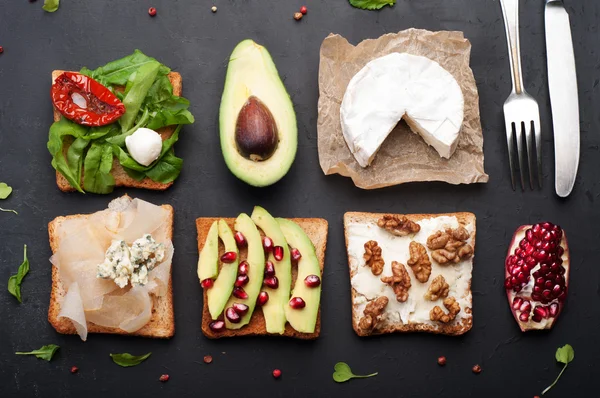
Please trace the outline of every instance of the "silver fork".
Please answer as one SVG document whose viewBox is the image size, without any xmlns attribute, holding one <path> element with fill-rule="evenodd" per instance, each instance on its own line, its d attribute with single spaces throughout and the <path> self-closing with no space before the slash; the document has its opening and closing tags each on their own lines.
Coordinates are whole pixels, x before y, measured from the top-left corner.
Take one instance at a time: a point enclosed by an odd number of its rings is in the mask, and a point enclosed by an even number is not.
<svg viewBox="0 0 600 398">
<path fill-rule="evenodd" d="M 521 64 L 519 32 L 519 0 L 500 0 L 504 19 L 509 51 L 510 68 L 513 86 L 512 91 L 506 100 L 503 107 L 504 112 L 512 186 L 514 191 L 516 187 L 515 181 L 514 160 L 515 156 L 514 143 L 516 138 L 518 160 L 522 189 L 525 190 L 525 170 L 524 157 L 528 158 L 529 179 L 530 187 L 534 189 L 534 139 L 537 162 L 537 176 L 539 187 L 542 188 L 542 168 L 541 133 L 539 107 L 535 99 L 527 93 L 524 87 Z M 527 150 L 523 150 L 523 136 L 524 134 Z"/>
</svg>

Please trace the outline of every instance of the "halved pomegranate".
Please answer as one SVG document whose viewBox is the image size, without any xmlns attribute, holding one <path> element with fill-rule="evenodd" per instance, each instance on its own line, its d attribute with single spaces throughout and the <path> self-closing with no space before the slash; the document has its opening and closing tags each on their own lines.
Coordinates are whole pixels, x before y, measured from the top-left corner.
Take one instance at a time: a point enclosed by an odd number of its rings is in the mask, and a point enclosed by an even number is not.
<svg viewBox="0 0 600 398">
<path fill-rule="evenodd" d="M 566 236 L 560 227 L 548 222 L 532 225 L 525 225 L 518 228 L 513 237 L 505 263 L 505 286 L 511 310 L 516 321 L 523 332 L 530 330 L 551 329 L 563 308 L 568 293 L 570 261 L 570 255 Z"/>
</svg>

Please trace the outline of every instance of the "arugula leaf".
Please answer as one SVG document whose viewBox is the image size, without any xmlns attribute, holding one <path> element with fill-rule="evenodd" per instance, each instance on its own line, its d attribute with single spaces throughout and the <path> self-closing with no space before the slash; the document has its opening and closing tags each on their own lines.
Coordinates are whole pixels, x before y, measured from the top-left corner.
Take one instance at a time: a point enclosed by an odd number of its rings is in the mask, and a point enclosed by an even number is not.
<svg viewBox="0 0 600 398">
<path fill-rule="evenodd" d="M 147 177 L 154 181 L 159 182 L 164 184 L 169 183 L 177 179 L 181 171 L 183 163 L 182 159 L 175 156 L 173 151 L 169 151 L 153 168 L 146 172 Z"/>
<path fill-rule="evenodd" d="M 350 4 L 354 7 L 362 9 L 373 10 L 377 10 L 382 8 L 387 5 L 392 6 L 396 4 L 396 0 L 349 0 Z"/>
<path fill-rule="evenodd" d="M 51 345 L 46 345 L 36 350 L 29 352 L 16 352 L 15 355 L 35 355 L 37 358 L 47 360 L 45 361 L 50 361 L 53 357 L 56 352 L 60 347 L 58 345 L 50 344 Z"/>
<path fill-rule="evenodd" d="M 75 139 L 85 137 L 88 131 L 86 127 L 74 123 L 63 117 L 59 121 L 52 124 L 49 134 L 49 139 L 47 146 L 50 153 L 53 157 L 52 162 L 52 166 L 66 178 L 70 185 L 77 189 L 78 191 L 83 193 L 78 176 L 77 169 L 73 170 L 69 165 L 64 155 L 63 150 L 64 141 L 65 137 L 74 137 Z"/>
<path fill-rule="evenodd" d="M 150 352 L 143 355 L 138 356 L 134 356 L 128 353 L 118 354 L 110 354 L 111 359 L 112 357 L 113 362 L 120 366 L 124 367 L 128 367 L 135 366 L 139 364 L 149 358 L 152 353 Z"/>
<path fill-rule="evenodd" d="M 334 367 L 333 380 L 339 383 L 348 381 L 354 378 L 367 378 L 375 376 L 379 373 L 377 372 L 367 375 L 355 375 L 353 374 L 349 365 L 343 362 L 338 362 Z"/>
<path fill-rule="evenodd" d="M 187 99 L 180 97 L 172 96 L 170 99 L 161 103 L 159 108 L 150 114 L 150 120 L 146 127 L 151 129 L 156 130 L 162 127 L 179 124 L 192 124 L 195 120 L 193 115 L 188 111 L 189 103 Z"/>
<path fill-rule="evenodd" d="M 118 121 L 121 126 L 123 132 L 129 131 L 134 124 L 142 105 L 142 104 L 158 73 L 159 68 L 161 64 L 155 61 L 155 62 L 146 63 L 130 76 L 125 89 L 125 96 L 123 100 L 126 110 L 125 114 Z"/>
<path fill-rule="evenodd" d="M 112 192 L 115 185 L 115 180 L 111 173 L 113 162 L 113 151 L 110 144 L 94 142 L 89 149 L 85 158 L 84 169 L 84 189 L 90 193 L 104 194 Z"/>
<path fill-rule="evenodd" d="M 574 358 L 574 350 L 571 345 L 567 344 L 564 346 L 558 348 L 555 354 L 556 361 L 565 365 L 553 383 L 542 392 L 542 396 L 549 391 L 558 381 L 566 369 L 568 365 Z"/>
<path fill-rule="evenodd" d="M 0 199 L 6 199 L 12 192 L 12 187 L 8 186 L 6 183 L 0 182 Z"/>
<path fill-rule="evenodd" d="M 104 85 L 113 85 L 126 86 L 130 76 L 142 66 L 148 63 L 158 62 L 157 60 L 151 57 L 147 56 L 139 50 L 136 49 L 133 54 L 111 62 L 94 70 L 83 67 L 80 72 L 81 73 L 97 80 Z M 162 75 L 166 75 L 170 72 L 169 68 L 161 64 L 158 72 Z"/>
<path fill-rule="evenodd" d="M 24 245 L 24 259 L 20 266 L 19 266 L 17 274 L 10 276 L 8 283 L 8 290 L 20 303 L 22 302 L 21 293 L 21 285 L 24 278 L 28 273 L 30 268 L 29 261 L 27 257 L 27 245 Z"/>
<path fill-rule="evenodd" d="M 44 10 L 51 13 L 57 11 L 59 7 L 59 4 L 60 0 L 44 0 L 43 10 Z"/>
</svg>

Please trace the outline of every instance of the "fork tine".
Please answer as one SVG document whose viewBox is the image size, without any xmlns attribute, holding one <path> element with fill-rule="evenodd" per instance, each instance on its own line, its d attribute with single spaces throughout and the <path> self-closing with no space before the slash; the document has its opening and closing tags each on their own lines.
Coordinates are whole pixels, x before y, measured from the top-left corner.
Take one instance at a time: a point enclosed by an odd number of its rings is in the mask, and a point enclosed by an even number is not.
<svg viewBox="0 0 600 398">
<path fill-rule="evenodd" d="M 513 141 L 514 143 L 513 123 L 505 120 L 505 125 L 507 140 L 507 144 L 509 160 L 510 172 L 512 187 L 513 191 L 516 190 L 515 179 L 514 174 L 515 176 L 514 167 L 514 146 Z"/>
<path fill-rule="evenodd" d="M 525 189 L 525 174 L 523 158 L 525 154 L 523 148 L 523 144 L 524 138 L 523 140 L 524 129 L 523 122 L 515 123 L 515 130 L 517 143 L 518 159 L 521 181 L 521 185 L 523 192 Z M 518 125 L 518 130 L 517 128 Z"/>
<path fill-rule="evenodd" d="M 537 162 L 538 182 L 539 188 L 542 188 L 542 154 L 541 131 L 541 123 L 540 125 L 539 111 L 536 118 L 534 118 L 533 123 L 535 138 L 536 152 Z"/>
<path fill-rule="evenodd" d="M 526 139 L 529 176 L 530 189 L 533 190 L 534 188 L 534 164 L 533 143 L 534 139 L 533 134 L 534 136 L 533 126 L 534 122 L 530 121 L 529 123 L 524 123 L 524 132 Z"/>
</svg>

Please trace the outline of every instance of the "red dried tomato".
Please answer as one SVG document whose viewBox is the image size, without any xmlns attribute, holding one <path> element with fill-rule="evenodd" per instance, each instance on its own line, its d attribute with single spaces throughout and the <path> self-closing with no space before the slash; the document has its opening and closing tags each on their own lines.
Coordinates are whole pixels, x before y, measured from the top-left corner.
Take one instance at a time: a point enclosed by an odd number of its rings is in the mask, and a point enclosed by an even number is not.
<svg viewBox="0 0 600 398">
<path fill-rule="evenodd" d="M 109 89 L 93 79 L 79 73 L 71 72 L 65 72 L 57 77 L 51 89 L 51 95 L 53 104 L 60 113 L 68 119 L 82 125 L 91 126 L 103 126 L 114 122 L 125 113 L 125 106 Z"/>
</svg>

